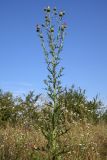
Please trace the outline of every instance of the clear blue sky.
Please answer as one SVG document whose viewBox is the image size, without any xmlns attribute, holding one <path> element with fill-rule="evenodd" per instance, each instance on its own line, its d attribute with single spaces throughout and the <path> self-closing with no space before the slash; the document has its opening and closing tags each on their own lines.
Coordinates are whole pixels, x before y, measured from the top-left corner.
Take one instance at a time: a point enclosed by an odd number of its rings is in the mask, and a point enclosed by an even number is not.
<svg viewBox="0 0 107 160">
<path fill-rule="evenodd" d="M 41 48 L 39 39 L 35 31 L 35 25 L 38 23 L 42 23 L 43 19 L 43 15 L 42 11 L 45 6 L 49 5 L 52 7 L 56 6 L 60 10 L 64 9 L 66 12 L 66 16 L 65 20 L 68 25 L 67 35 L 65 39 L 64 49 L 62 53 L 63 60 L 61 64 L 65 67 L 63 81 L 63 86 L 70 86 L 74 84 L 86 90 L 89 97 L 93 97 L 98 93 L 103 100 L 107 102 L 107 0 L 42 0 L 0 0 L 0 87 L 4 90 L 9 90 L 17 94 L 21 94 L 28 91 L 33 89 L 37 92 L 43 92 L 44 85 L 43 81 L 47 74 L 43 53 Z"/>
</svg>

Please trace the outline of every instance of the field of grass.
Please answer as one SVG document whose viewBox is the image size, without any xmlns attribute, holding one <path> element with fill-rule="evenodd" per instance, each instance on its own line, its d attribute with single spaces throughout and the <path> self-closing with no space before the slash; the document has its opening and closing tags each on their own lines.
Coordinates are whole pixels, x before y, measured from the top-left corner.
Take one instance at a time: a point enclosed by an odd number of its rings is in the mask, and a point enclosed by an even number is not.
<svg viewBox="0 0 107 160">
<path fill-rule="evenodd" d="M 95 125 L 91 125 L 91 124 L 75 122 L 76 123 L 73 123 L 70 131 L 60 137 L 59 142 L 63 150 L 62 155 L 64 159 L 65 160 L 106 160 L 107 158 L 107 126 L 103 123 Z M 47 143 L 46 139 L 44 137 L 39 129 L 36 129 L 32 126 L 27 127 L 23 125 L 21 125 L 14 127 L 13 127 L 9 125 L 8 124 L 6 128 L 1 128 L 0 131 L 0 160 L 46 160 L 47 158 L 47 153 L 44 149 Z M 69 152 L 67 152 L 67 148 L 69 148 Z"/>
</svg>

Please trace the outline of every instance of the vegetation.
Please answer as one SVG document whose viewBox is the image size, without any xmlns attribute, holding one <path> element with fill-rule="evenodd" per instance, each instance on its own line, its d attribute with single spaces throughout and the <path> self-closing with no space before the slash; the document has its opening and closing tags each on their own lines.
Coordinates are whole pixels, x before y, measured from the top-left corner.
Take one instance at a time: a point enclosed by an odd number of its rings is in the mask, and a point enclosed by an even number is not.
<svg viewBox="0 0 107 160">
<path fill-rule="evenodd" d="M 72 86 L 68 89 L 61 86 L 61 80 L 63 69 L 60 65 L 61 56 L 60 55 L 63 48 L 65 31 L 67 27 L 65 23 L 63 23 L 63 19 L 65 15 L 65 11 L 58 12 L 56 8 L 52 9 L 48 6 L 48 7 L 44 9 L 45 17 L 45 22 L 41 25 L 37 25 L 36 29 L 41 41 L 41 43 L 44 53 L 47 66 L 48 73 L 47 79 L 44 81 L 46 86 L 46 91 L 48 98 L 44 104 L 40 105 L 40 99 L 41 95 L 35 95 L 32 91 L 27 95 L 24 98 L 20 97 L 15 97 L 9 92 L 4 92 L 0 89 L 0 159 L 3 160 L 107 160 L 107 110 L 101 113 L 103 104 L 98 98 L 97 96 L 91 100 L 88 100 L 85 90 Z"/>
<path fill-rule="evenodd" d="M 31 92 L 23 99 L 19 97 L 14 98 L 12 94 L 7 92 L 5 93 L 1 91 L 0 98 L 0 159 L 2 160 L 29 159 L 37 159 L 35 160 L 49 159 L 49 153 L 48 147 L 49 143 L 45 133 L 49 133 L 48 127 L 51 126 L 51 122 L 48 117 L 50 113 L 54 113 L 50 110 L 50 106 L 48 103 L 41 106 L 38 105 L 38 102 L 40 95 L 35 96 L 33 92 Z M 106 160 L 107 156 L 107 121 L 106 112 L 101 113 L 96 110 L 102 106 L 99 100 L 94 99 L 89 102 L 86 98 L 85 92 L 80 89 L 76 89 L 72 86 L 68 91 L 67 89 L 61 94 L 58 100 L 58 104 L 62 107 L 60 113 L 63 114 L 63 119 L 60 119 L 61 122 L 59 124 L 64 128 L 58 129 L 62 132 L 57 133 L 58 137 L 57 142 L 60 147 L 60 157 L 65 160 L 73 160 L 78 159 L 83 160 L 87 159 L 94 160 L 102 160 L 102 159 Z M 86 108 L 86 107 L 90 107 L 90 111 Z M 79 102 L 76 104 L 74 103 Z"/>
</svg>

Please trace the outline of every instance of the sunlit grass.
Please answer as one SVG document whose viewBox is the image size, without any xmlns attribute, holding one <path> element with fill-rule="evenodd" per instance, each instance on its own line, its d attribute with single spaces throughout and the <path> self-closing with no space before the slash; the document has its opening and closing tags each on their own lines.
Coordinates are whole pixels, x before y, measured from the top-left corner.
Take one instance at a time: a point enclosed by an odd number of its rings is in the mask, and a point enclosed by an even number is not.
<svg viewBox="0 0 107 160">
<path fill-rule="evenodd" d="M 104 124 L 93 125 L 89 124 L 83 124 L 75 122 L 72 126 L 70 131 L 59 139 L 60 146 L 61 146 L 63 150 L 62 155 L 64 159 L 65 160 L 106 160 L 107 158 L 107 126 Z M 33 126 L 27 129 L 23 126 L 18 126 L 14 127 L 14 128 L 8 125 L 5 129 L 1 127 L 0 134 L 0 159 L 3 160 L 17 160 L 15 159 L 22 160 L 28 160 L 35 159 L 40 160 L 44 159 L 46 160 L 47 154 L 45 150 L 44 152 L 44 149 L 47 143 L 44 137 L 40 131 L 41 130 L 33 128 Z M 70 148 L 68 153 L 67 148 Z M 38 150 L 40 149 L 41 151 Z"/>
</svg>

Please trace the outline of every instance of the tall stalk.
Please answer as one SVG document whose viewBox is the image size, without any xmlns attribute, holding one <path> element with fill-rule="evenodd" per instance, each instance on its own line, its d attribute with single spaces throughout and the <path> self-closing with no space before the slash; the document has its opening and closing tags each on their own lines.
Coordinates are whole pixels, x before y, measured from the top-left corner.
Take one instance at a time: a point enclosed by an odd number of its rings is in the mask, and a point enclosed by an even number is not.
<svg viewBox="0 0 107 160">
<path fill-rule="evenodd" d="M 45 131 L 43 132 L 47 138 L 48 142 L 49 159 L 53 160 L 57 160 L 58 158 L 58 127 L 59 111 L 58 98 L 61 93 L 62 93 L 61 81 L 60 77 L 61 78 L 63 70 L 63 69 L 64 68 L 59 66 L 61 58 L 60 59 L 60 54 L 63 48 L 63 47 L 65 32 L 66 27 L 67 27 L 65 23 L 63 23 L 63 18 L 65 14 L 66 13 L 62 11 L 58 12 L 56 8 L 51 9 L 49 6 L 48 7 L 44 9 L 45 19 L 44 23 L 41 25 L 37 25 L 36 27 L 36 31 L 37 31 L 40 38 L 42 47 L 44 52 L 46 64 L 47 64 L 48 75 L 46 80 L 44 80 L 44 82 L 46 86 L 47 95 L 49 96 L 51 103 L 50 107 L 51 113 L 49 113 L 49 118 L 50 124 L 49 131 L 47 131 L 47 135 Z"/>
</svg>

